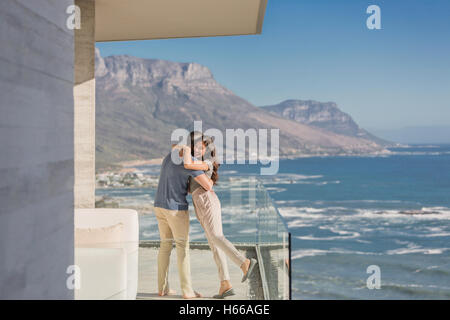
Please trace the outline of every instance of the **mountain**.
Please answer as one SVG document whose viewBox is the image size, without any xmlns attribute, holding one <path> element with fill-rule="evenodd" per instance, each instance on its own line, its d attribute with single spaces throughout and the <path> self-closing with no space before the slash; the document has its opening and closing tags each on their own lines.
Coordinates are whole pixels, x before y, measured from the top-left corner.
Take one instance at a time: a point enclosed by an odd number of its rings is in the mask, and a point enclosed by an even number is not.
<svg viewBox="0 0 450 320">
<path fill-rule="evenodd" d="M 146 59 L 122 55 L 102 58 L 96 49 L 96 162 L 97 168 L 126 160 L 143 160 L 162 157 L 169 151 L 171 133 L 178 128 L 192 129 L 194 120 L 202 120 L 203 129 L 216 128 L 223 132 L 227 129 L 263 129 L 280 128 L 280 155 L 285 156 L 375 153 L 384 151 L 383 147 L 375 142 L 364 138 L 347 136 L 284 118 L 257 107 L 230 91 L 215 80 L 209 69 L 196 63 L 183 63 L 152 59 Z"/>
<path fill-rule="evenodd" d="M 312 100 L 286 100 L 278 104 L 266 106 L 262 106 L 262 108 L 272 113 L 297 122 L 308 125 L 324 129 L 328 131 L 347 136 L 366 139 L 385 146 L 392 145 L 392 142 L 387 141 L 375 136 L 367 131 L 359 127 L 352 117 L 338 108 L 336 103 L 332 102 L 320 102 Z"/>
</svg>

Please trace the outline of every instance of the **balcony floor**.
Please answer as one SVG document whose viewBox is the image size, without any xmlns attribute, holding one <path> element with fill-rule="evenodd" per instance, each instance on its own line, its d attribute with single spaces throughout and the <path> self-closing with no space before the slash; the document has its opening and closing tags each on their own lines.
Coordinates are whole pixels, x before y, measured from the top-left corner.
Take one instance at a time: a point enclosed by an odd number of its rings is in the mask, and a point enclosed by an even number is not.
<svg viewBox="0 0 450 320">
<path fill-rule="evenodd" d="M 177 293 L 177 295 L 166 297 L 159 297 L 157 293 L 157 248 L 143 247 L 139 247 L 139 278 L 137 299 L 165 299 L 169 300 L 176 299 L 182 299 L 176 261 L 176 252 L 174 248 L 171 255 L 171 262 L 169 270 L 169 282 L 171 286 Z M 191 249 L 190 254 L 192 283 L 195 290 L 203 294 L 203 299 L 213 299 L 212 296 L 218 293 L 219 287 L 219 281 L 217 268 L 210 250 L 198 249 Z M 241 270 L 228 259 L 228 263 L 231 280 L 236 295 L 226 299 L 241 300 L 248 300 L 248 282 L 241 283 L 242 274 Z"/>
</svg>

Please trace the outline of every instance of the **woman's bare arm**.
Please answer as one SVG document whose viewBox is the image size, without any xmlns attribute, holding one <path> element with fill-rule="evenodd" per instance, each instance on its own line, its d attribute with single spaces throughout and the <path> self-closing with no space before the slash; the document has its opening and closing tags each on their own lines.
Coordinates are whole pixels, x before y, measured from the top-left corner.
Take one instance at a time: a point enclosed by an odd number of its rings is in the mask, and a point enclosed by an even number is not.
<svg viewBox="0 0 450 320">
<path fill-rule="evenodd" d="M 184 168 L 188 169 L 189 170 L 200 170 L 205 171 L 209 169 L 209 167 L 205 162 L 201 161 L 196 161 L 192 160 L 191 155 L 191 151 L 190 147 L 186 146 L 183 146 L 183 158 Z"/>
<path fill-rule="evenodd" d="M 213 182 L 206 174 L 202 174 L 198 176 L 193 179 L 198 183 L 207 191 L 212 191 L 213 186 Z"/>
</svg>

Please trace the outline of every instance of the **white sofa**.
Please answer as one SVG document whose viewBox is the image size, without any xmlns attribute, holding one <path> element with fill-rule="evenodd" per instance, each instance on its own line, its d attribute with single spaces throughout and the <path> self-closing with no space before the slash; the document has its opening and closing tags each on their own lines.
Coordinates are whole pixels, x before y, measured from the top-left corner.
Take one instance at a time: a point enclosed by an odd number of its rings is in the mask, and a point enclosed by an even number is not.
<svg viewBox="0 0 450 320">
<path fill-rule="evenodd" d="M 97 208 L 93 209 L 75 209 L 75 228 L 81 229 L 110 227 L 119 223 L 123 224 L 122 243 L 104 243 L 100 246 L 94 245 L 91 247 L 84 245 L 80 248 L 75 243 L 75 264 L 81 272 L 80 283 L 80 288 L 75 290 L 75 299 L 83 300 L 88 299 L 135 299 L 137 294 L 138 276 L 138 261 L 139 229 L 138 214 L 135 210 L 127 209 L 105 208 Z"/>
</svg>

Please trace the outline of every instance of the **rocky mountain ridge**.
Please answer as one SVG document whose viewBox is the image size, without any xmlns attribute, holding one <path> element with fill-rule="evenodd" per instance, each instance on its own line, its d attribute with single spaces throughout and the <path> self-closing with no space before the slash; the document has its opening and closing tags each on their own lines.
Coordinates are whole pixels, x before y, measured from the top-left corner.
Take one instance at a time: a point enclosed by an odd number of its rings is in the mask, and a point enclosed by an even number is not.
<svg viewBox="0 0 450 320">
<path fill-rule="evenodd" d="M 146 59 L 128 56 L 111 56 L 103 58 L 96 49 L 96 163 L 98 168 L 121 161 L 139 160 L 163 157 L 169 150 L 171 133 L 178 128 L 192 129 L 195 120 L 202 120 L 203 129 L 216 128 L 223 132 L 227 129 L 263 129 L 280 128 L 280 156 L 291 157 L 313 155 L 327 155 L 379 153 L 386 152 L 383 146 L 369 139 L 345 135 L 308 124 L 301 123 L 253 105 L 217 82 L 208 68 L 196 63 L 184 63 L 153 59 Z"/>
</svg>

